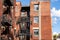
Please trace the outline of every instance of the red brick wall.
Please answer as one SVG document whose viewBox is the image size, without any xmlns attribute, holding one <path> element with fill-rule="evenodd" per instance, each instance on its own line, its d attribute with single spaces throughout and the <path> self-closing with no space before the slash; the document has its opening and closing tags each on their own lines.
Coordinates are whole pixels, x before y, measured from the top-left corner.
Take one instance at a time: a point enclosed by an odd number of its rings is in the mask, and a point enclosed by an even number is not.
<svg viewBox="0 0 60 40">
<path fill-rule="evenodd" d="M 52 32 L 51 21 L 50 8 L 50 2 L 41 2 L 41 39 L 48 40 L 52 40 Z"/>
<path fill-rule="evenodd" d="M 34 17 L 40 15 L 38 14 L 39 12 L 34 10 L 34 4 L 39 4 L 39 2 L 31 2 L 30 5 L 30 21 L 32 21 L 32 26 L 30 23 L 30 33 L 32 34 L 32 38 L 29 39 L 32 40 L 40 40 L 38 38 L 40 37 L 35 37 L 34 34 L 34 29 L 32 28 L 37 27 L 38 28 L 39 27 L 39 23 L 34 23 Z"/>
<path fill-rule="evenodd" d="M 41 16 L 41 39 L 48 40 L 52 40 L 52 33 L 51 24 L 51 20 L 50 16 Z"/>
<path fill-rule="evenodd" d="M 2 16 L 2 0 L 0 0 L 0 16 Z"/>
<path fill-rule="evenodd" d="M 41 13 L 41 19 L 39 17 L 40 20 L 39 21 L 41 20 L 41 24 L 41 28 L 38 29 L 42 29 L 38 31 L 41 31 L 41 35 L 39 36 L 41 36 L 41 40 L 52 40 L 52 30 L 51 21 L 50 8 L 50 2 L 31 2 L 30 5 L 30 21 L 32 21 L 32 25 L 30 25 L 30 33 L 32 34 L 32 38 L 29 39 L 32 40 L 38 40 L 40 38 L 38 37 L 39 38 L 34 37 L 33 31 L 34 33 L 33 28 L 34 27 L 39 27 L 40 24 L 35 24 L 33 18 L 34 20 L 34 16 L 39 16 L 39 13 Z M 34 4 L 39 4 L 40 5 L 39 8 L 40 9 L 38 13 L 38 11 L 34 11 Z"/>
</svg>

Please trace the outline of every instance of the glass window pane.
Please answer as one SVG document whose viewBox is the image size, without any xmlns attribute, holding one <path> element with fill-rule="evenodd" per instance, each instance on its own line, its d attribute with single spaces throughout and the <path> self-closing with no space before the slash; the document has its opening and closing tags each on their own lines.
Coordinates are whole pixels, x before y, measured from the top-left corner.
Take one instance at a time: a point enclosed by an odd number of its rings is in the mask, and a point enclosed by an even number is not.
<svg viewBox="0 0 60 40">
<path fill-rule="evenodd" d="M 36 16 L 34 18 L 34 23 L 39 23 L 39 18 L 40 17 Z"/>
<path fill-rule="evenodd" d="M 39 5 L 37 4 L 34 5 L 34 10 L 37 11 L 39 10 Z"/>
<path fill-rule="evenodd" d="M 39 36 L 39 29 L 34 29 L 34 36 Z"/>
<path fill-rule="evenodd" d="M 21 15 L 21 17 L 26 17 L 27 15 L 27 13 L 26 12 L 22 12 Z"/>
</svg>

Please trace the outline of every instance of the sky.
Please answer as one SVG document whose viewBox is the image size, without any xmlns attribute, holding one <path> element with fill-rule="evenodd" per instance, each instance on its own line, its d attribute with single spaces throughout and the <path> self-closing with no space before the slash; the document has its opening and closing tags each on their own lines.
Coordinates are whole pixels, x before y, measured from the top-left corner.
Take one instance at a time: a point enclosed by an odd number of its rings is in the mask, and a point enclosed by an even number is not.
<svg viewBox="0 0 60 40">
<path fill-rule="evenodd" d="M 22 4 L 22 6 L 29 6 L 30 2 L 30 0 L 17 0 L 15 1 L 20 1 Z"/>
<path fill-rule="evenodd" d="M 60 0 L 51 0 L 51 11 L 52 23 L 52 27 L 53 33 L 60 33 Z"/>
<path fill-rule="evenodd" d="M 51 13 L 52 23 L 52 29 L 53 33 L 60 33 L 60 0 L 50 0 L 50 5 L 51 3 L 50 9 L 51 7 L 50 11 L 51 9 Z M 28 6 L 30 4 L 30 0 L 17 0 L 15 1 L 20 1 L 21 2 L 23 6 Z"/>
</svg>

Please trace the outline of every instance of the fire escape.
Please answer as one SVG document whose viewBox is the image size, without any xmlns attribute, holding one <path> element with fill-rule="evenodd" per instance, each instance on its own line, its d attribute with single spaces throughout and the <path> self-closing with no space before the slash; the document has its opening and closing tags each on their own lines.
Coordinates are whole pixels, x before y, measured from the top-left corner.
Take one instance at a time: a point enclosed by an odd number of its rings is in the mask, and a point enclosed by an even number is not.
<svg viewBox="0 0 60 40">
<path fill-rule="evenodd" d="M 12 21 L 11 12 L 11 8 L 13 5 L 12 1 L 14 0 L 3 0 L 3 12 L 2 19 L 1 23 L 3 27 L 5 27 L 5 29 L 1 34 L 2 35 L 8 35 L 9 33 L 9 29 L 11 25 L 12 27 Z M 1 40 L 6 40 L 2 38 Z M 7 39 L 9 40 L 8 37 Z M 4 29 L 4 28 L 3 28 L 3 29 Z"/>
<path fill-rule="evenodd" d="M 27 16 L 25 17 L 21 17 L 21 15 L 17 23 L 18 24 L 20 25 L 19 35 L 18 35 L 20 38 L 20 40 L 30 40 L 30 13 L 29 15 L 30 11 L 29 7 L 22 7 L 21 12 L 24 12 L 22 13 L 27 12 Z"/>
</svg>

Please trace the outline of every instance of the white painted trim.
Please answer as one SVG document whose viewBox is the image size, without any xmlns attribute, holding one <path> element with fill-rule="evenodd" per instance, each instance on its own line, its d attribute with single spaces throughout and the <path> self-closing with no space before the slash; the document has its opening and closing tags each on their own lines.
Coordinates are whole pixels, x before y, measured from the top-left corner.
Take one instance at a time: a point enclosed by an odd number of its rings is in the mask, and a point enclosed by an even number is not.
<svg viewBox="0 0 60 40">
<path fill-rule="evenodd" d="M 40 1 L 39 8 L 39 40 L 41 40 L 41 3 Z"/>
<path fill-rule="evenodd" d="M 33 27 L 33 29 L 39 29 L 39 27 Z"/>
</svg>

